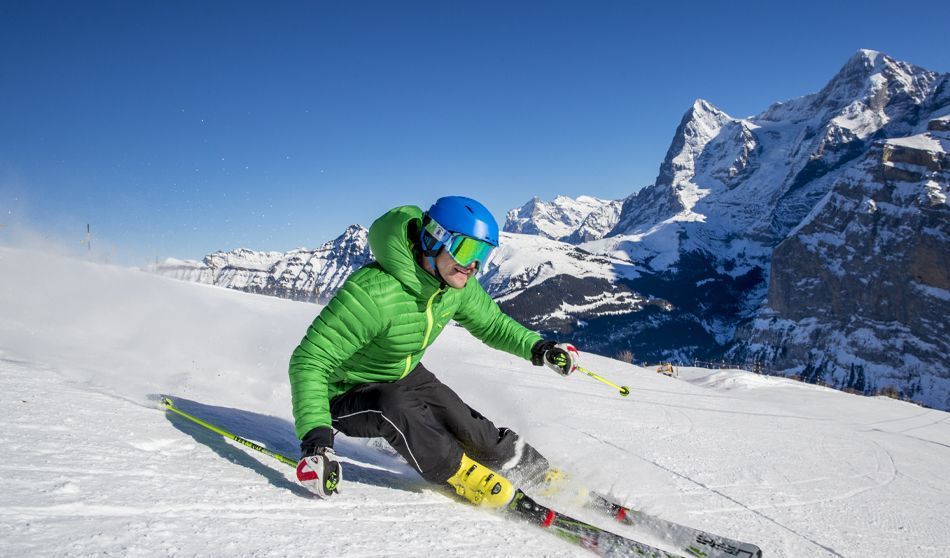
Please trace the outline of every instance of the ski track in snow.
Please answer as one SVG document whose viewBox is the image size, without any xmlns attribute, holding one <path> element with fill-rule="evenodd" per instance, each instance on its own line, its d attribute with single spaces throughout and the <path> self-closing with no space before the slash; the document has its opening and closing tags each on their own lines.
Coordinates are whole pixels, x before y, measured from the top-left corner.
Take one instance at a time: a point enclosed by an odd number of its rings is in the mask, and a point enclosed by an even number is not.
<svg viewBox="0 0 950 558">
<path fill-rule="evenodd" d="M 0 544 L 8 556 L 588 556 L 585 552 L 535 528 L 457 503 L 444 490 L 428 485 L 399 458 L 369 442 L 339 436 L 336 447 L 344 462 L 342 493 L 328 501 L 316 500 L 295 483 L 292 468 L 162 410 L 156 395 L 169 394 L 181 408 L 276 451 L 296 456 L 286 372 L 287 356 L 319 309 L 315 306 L 182 283 L 125 270 L 0 248 L 0 363 L 0 442 L 7 451 L 0 465 Z M 561 376 L 482 346 L 459 327 L 449 327 L 426 355 L 426 365 L 497 425 L 513 427 L 572 476 L 572 484 L 607 492 L 651 514 L 760 545 L 768 557 L 950 555 L 944 532 L 950 521 L 950 415 L 892 400 L 862 397 L 742 372 L 681 368 L 679 378 L 583 353 L 584 366 L 632 388 L 628 399 L 584 375 Z M 552 502 L 572 515 L 655 544 L 663 543 L 580 509 L 567 492 Z M 65 287 L 55 278 L 70 277 Z"/>
<path fill-rule="evenodd" d="M 838 552 L 781 523 L 761 512 L 761 508 L 754 509 L 719 490 L 696 480 L 689 476 L 678 472 L 655 461 L 639 455 L 618 445 L 585 431 L 581 430 L 576 431 L 590 437 L 601 443 L 615 448 L 627 454 L 642 460 L 675 476 L 695 484 L 703 489 L 718 495 L 727 500 L 735 504 L 740 508 L 750 511 L 781 528 L 786 530 L 816 546 L 825 550 L 833 556 L 842 556 Z"/>
</svg>

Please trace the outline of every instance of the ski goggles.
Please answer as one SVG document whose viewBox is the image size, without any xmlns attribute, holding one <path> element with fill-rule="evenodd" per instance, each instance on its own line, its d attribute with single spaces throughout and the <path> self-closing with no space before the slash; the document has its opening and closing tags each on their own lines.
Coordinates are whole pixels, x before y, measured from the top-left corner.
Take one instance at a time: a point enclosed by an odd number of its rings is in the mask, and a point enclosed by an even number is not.
<svg viewBox="0 0 950 558">
<path fill-rule="evenodd" d="M 460 234 L 454 234 L 447 231 L 431 218 L 425 226 L 426 231 L 434 238 L 441 243 L 445 249 L 460 266 L 467 267 L 477 261 L 479 270 L 487 262 L 495 246 L 487 242 Z"/>
</svg>

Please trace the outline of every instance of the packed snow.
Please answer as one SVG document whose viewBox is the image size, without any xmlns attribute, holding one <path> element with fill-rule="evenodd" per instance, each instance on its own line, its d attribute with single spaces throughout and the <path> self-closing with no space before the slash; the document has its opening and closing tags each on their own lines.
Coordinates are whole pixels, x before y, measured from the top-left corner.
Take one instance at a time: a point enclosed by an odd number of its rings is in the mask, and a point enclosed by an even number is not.
<svg viewBox="0 0 950 558">
<path fill-rule="evenodd" d="M 338 436 L 336 447 L 345 460 L 342 492 L 328 501 L 316 500 L 294 482 L 293 469 L 161 410 L 157 394 L 171 395 L 183 409 L 275 450 L 297 457 L 285 364 L 319 306 L 249 294 L 11 248 L 0 248 L 0 410 L 4 419 L 0 535 L 4 556 L 587 556 L 586 552 L 537 529 L 461 503 L 424 481 L 401 460 L 373 443 Z M 767 557 L 876 556 L 946 556 L 950 550 L 945 534 L 950 516 L 950 414 L 884 398 L 870 398 L 741 371 L 679 368 L 679 377 L 583 353 L 585 366 L 633 390 L 628 399 L 582 374 L 566 378 L 481 345 L 460 328 L 448 328 L 425 357 L 425 364 L 485 415 L 520 432 L 584 486 L 606 490 L 649 513 L 760 545 Z M 564 498 L 555 502 L 572 513 L 632 537 L 638 533 L 593 516 Z"/>
</svg>

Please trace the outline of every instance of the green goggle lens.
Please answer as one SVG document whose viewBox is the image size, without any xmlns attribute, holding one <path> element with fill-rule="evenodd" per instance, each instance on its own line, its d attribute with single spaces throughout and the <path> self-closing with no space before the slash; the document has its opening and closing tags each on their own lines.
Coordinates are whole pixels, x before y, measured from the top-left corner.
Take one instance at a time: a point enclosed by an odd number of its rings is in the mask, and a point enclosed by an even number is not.
<svg viewBox="0 0 950 558">
<path fill-rule="evenodd" d="M 446 247 L 448 252 L 459 265 L 467 267 L 474 262 L 479 262 L 479 268 L 487 262 L 488 258 L 495 247 L 487 242 L 460 235 L 455 235 Z"/>
</svg>

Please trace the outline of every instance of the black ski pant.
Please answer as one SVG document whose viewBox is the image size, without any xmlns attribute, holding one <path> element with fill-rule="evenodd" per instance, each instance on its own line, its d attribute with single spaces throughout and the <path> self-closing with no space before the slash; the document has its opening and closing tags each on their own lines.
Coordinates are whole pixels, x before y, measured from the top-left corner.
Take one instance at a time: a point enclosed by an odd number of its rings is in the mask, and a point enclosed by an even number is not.
<svg viewBox="0 0 950 558">
<path fill-rule="evenodd" d="M 489 420 L 463 402 L 455 392 L 436 378 L 437 377 L 420 364 L 408 374 L 396 382 L 362 384 L 333 399 L 330 408 L 334 427 L 350 437 L 383 437 L 413 467 L 427 480 L 434 483 L 443 483 L 458 471 L 463 451 L 471 458 L 495 470 L 514 456 L 517 434 L 506 428 L 499 429 Z"/>
</svg>

